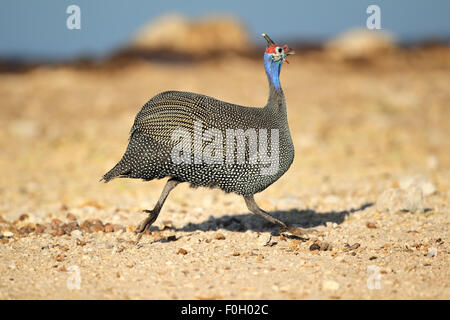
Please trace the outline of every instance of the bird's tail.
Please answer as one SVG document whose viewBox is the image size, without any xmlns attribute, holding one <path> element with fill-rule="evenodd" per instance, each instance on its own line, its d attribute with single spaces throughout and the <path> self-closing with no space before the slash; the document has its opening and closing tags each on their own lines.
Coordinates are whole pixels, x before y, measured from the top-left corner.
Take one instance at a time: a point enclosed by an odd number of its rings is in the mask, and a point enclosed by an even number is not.
<svg viewBox="0 0 450 320">
<path fill-rule="evenodd" d="M 100 180 L 100 182 L 102 181 L 106 183 L 115 178 L 120 177 L 127 177 L 131 171 L 123 160 L 121 160 L 109 171 L 105 174 L 103 176 Z"/>
</svg>

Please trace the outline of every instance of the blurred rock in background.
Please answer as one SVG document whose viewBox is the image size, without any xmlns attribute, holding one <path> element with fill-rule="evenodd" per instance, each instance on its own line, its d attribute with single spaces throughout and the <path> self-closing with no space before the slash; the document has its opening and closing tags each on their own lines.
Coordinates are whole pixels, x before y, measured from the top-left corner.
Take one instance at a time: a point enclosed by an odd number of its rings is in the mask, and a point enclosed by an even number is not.
<svg viewBox="0 0 450 320">
<path fill-rule="evenodd" d="M 338 60 L 367 60 L 378 56 L 384 54 L 392 52 L 397 48 L 395 37 L 391 34 L 385 31 L 371 31 L 363 29 L 354 29 L 343 33 L 344 34 L 339 35 L 326 43 L 325 47 L 330 56 Z"/>
<path fill-rule="evenodd" d="M 194 20 L 189 19 L 181 15 L 175 14 L 170 14 L 149 23 L 139 30 L 132 40 L 129 50 L 134 50 L 142 52 L 164 52 L 168 54 L 181 54 L 199 58 L 208 56 L 236 54 L 245 54 L 251 46 L 247 30 L 241 22 L 234 18 L 229 16 L 210 16 Z"/>
</svg>

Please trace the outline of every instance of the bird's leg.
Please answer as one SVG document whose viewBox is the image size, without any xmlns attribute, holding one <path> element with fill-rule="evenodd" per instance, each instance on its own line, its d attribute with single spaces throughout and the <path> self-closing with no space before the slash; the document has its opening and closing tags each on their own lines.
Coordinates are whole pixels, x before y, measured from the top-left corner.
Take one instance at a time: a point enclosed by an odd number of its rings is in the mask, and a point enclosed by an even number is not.
<svg viewBox="0 0 450 320">
<path fill-rule="evenodd" d="M 259 207 L 256 203 L 252 194 L 249 196 L 244 196 L 245 201 L 248 208 L 252 213 L 259 215 L 271 222 L 278 225 L 280 229 L 284 231 L 288 229 L 288 226 L 283 222 L 273 217 Z"/>
<path fill-rule="evenodd" d="M 147 218 L 138 226 L 135 232 L 139 234 L 137 238 L 136 243 L 138 243 L 144 232 L 147 229 L 155 222 L 160 212 L 165 201 L 172 189 L 173 189 L 181 182 L 174 179 L 169 179 L 164 187 L 159 199 L 155 206 L 152 210 L 143 210 L 149 214 Z"/>
<path fill-rule="evenodd" d="M 294 234 L 292 235 L 301 236 L 306 234 L 309 232 L 315 232 L 315 230 L 306 230 L 302 228 L 297 227 L 288 225 L 281 221 L 275 218 L 260 208 L 256 203 L 252 194 L 249 196 L 244 196 L 245 201 L 248 208 L 252 213 L 259 215 L 271 222 L 278 225 L 281 232 L 288 232 Z"/>
</svg>

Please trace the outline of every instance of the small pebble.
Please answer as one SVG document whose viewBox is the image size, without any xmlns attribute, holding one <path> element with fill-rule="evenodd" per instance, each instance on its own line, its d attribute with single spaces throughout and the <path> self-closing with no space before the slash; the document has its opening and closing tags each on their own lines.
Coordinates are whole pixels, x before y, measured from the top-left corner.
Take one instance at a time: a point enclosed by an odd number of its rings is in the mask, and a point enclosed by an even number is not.
<svg viewBox="0 0 450 320">
<path fill-rule="evenodd" d="M 97 222 L 95 222 L 91 227 L 90 225 L 90 230 L 94 232 L 104 232 L 105 230 L 103 225 L 101 221 Z"/>
<path fill-rule="evenodd" d="M 366 224 L 367 228 L 374 229 L 378 228 L 377 227 L 375 223 L 371 222 L 367 222 Z"/>
<path fill-rule="evenodd" d="M 335 222 L 332 222 L 328 221 L 326 223 L 326 227 L 329 228 L 335 228 L 339 225 Z"/>
<path fill-rule="evenodd" d="M 431 248 L 429 248 L 428 251 L 427 257 L 430 258 L 435 257 L 437 254 L 437 249 L 433 247 Z"/>
<path fill-rule="evenodd" d="M 360 246 L 360 244 L 358 243 L 352 244 L 354 245 L 349 245 L 347 242 L 344 247 L 343 251 L 346 252 L 358 249 Z"/>
<path fill-rule="evenodd" d="M 113 232 L 114 232 L 114 227 L 111 223 L 107 223 L 104 228 L 104 232 L 108 233 Z"/>
<path fill-rule="evenodd" d="M 20 228 L 19 227 L 18 231 L 21 236 L 26 236 L 35 231 L 35 226 L 31 224 L 28 225 Z"/>
<path fill-rule="evenodd" d="M 177 254 L 187 255 L 186 254 L 188 253 L 187 250 L 186 250 L 183 248 L 179 248 L 177 252 Z"/>
<path fill-rule="evenodd" d="M 67 219 L 71 221 L 77 221 L 77 217 L 71 213 L 68 213 L 66 216 Z"/>
<path fill-rule="evenodd" d="M 224 235 L 222 233 L 218 233 L 215 235 L 215 239 L 218 240 L 224 240 L 226 239 Z"/>
<path fill-rule="evenodd" d="M 332 247 L 331 244 L 330 244 L 327 242 L 322 242 L 320 245 L 320 249 L 318 250 L 323 251 L 331 251 Z"/>
<path fill-rule="evenodd" d="M 113 247 L 112 253 L 114 254 L 123 252 L 125 249 L 125 247 L 121 245 L 117 245 Z"/>
<path fill-rule="evenodd" d="M 29 215 L 27 214 L 23 214 L 19 217 L 19 221 L 24 221 L 28 219 L 29 219 Z"/>
<path fill-rule="evenodd" d="M 309 249 L 312 251 L 316 250 L 323 251 L 331 251 L 332 249 L 332 247 L 330 243 L 324 241 L 316 240 L 310 247 Z"/>
<path fill-rule="evenodd" d="M 258 243 L 262 246 L 269 246 L 271 244 L 272 236 L 270 233 L 264 233 L 260 235 L 258 239 Z"/>
<path fill-rule="evenodd" d="M 9 238 L 13 237 L 15 235 L 10 231 L 4 231 L 3 234 L 4 237 Z"/>
<path fill-rule="evenodd" d="M 80 246 L 85 246 L 86 244 L 86 242 L 78 238 L 76 240 L 76 244 Z"/>
<path fill-rule="evenodd" d="M 34 233 L 36 234 L 40 234 L 44 232 L 45 231 L 45 227 L 44 226 L 40 224 L 36 224 L 35 227 Z"/>
<path fill-rule="evenodd" d="M 55 218 L 53 219 L 52 220 L 52 228 L 55 229 L 55 228 L 63 223 L 60 219 Z"/>
<path fill-rule="evenodd" d="M 62 228 L 58 228 L 51 234 L 54 236 L 61 236 L 65 234 L 65 232 Z"/>
<path fill-rule="evenodd" d="M 301 243 L 301 241 L 297 239 L 295 239 L 290 243 L 289 247 L 292 251 L 296 251 Z"/>
<path fill-rule="evenodd" d="M 114 224 L 113 226 L 114 230 L 114 232 L 117 232 L 122 233 L 126 231 L 126 228 L 123 226 L 118 224 Z"/>
<path fill-rule="evenodd" d="M 80 238 L 82 236 L 82 232 L 79 230 L 75 230 L 71 232 L 71 236 L 74 238 Z"/>
</svg>

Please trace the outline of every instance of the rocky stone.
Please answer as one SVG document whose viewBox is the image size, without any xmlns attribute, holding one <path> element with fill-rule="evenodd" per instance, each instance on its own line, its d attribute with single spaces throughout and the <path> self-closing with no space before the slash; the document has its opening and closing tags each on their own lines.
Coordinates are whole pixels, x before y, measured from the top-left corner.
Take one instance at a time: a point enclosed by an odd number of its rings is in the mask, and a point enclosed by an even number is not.
<svg viewBox="0 0 450 320">
<path fill-rule="evenodd" d="M 436 256 L 437 254 L 437 249 L 433 247 L 432 247 L 428 249 L 427 257 L 431 258 Z"/>
<path fill-rule="evenodd" d="M 351 30 L 344 33 L 329 41 L 325 46 L 331 57 L 337 60 L 356 60 L 367 59 L 383 54 L 394 51 L 396 47 L 394 36 L 384 31 L 372 31 L 361 29 L 357 29 L 355 30 Z"/>
<path fill-rule="evenodd" d="M 191 20 L 179 15 L 172 14 L 160 18 L 141 29 L 137 34 L 132 42 L 131 48 L 140 50 L 174 52 L 199 57 L 220 53 L 241 53 L 245 51 L 249 44 L 247 31 L 243 25 L 235 19 L 230 17 L 219 17 Z"/>
<path fill-rule="evenodd" d="M 427 196 L 435 193 L 436 191 L 436 187 L 426 176 L 420 175 L 412 175 L 410 176 L 406 176 L 401 178 L 399 182 L 399 185 L 401 189 L 407 190 L 414 186 L 416 186 L 420 188 L 424 196 Z"/>
<path fill-rule="evenodd" d="M 422 189 L 414 185 L 405 189 L 395 188 L 391 188 L 384 191 L 378 198 L 376 202 L 376 207 L 379 212 L 385 212 L 392 213 L 400 211 L 407 211 L 413 213 L 419 213 L 424 212 L 424 205 Z"/>
</svg>

